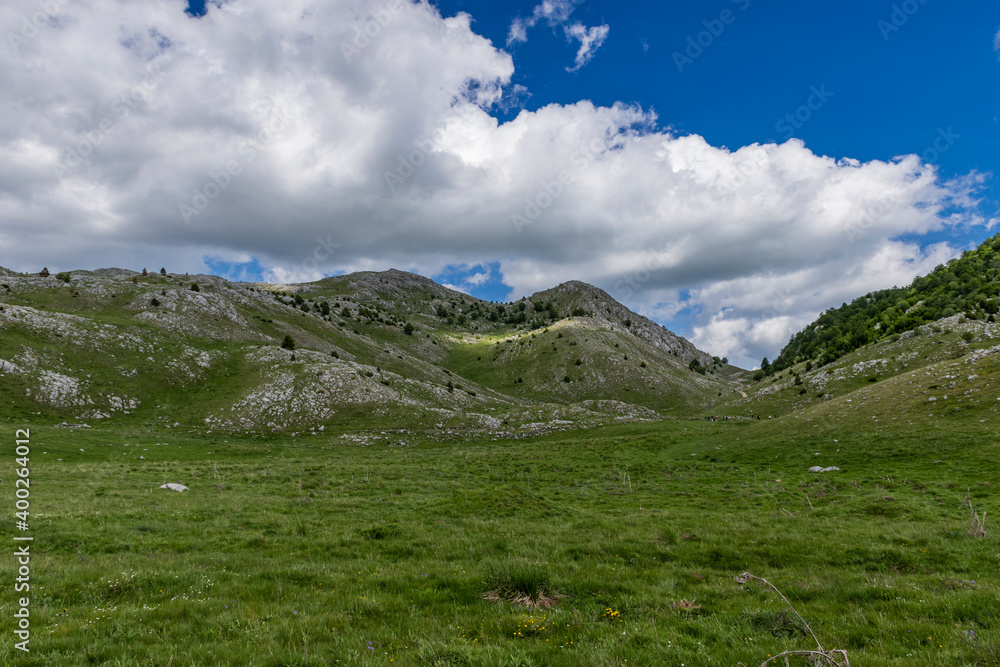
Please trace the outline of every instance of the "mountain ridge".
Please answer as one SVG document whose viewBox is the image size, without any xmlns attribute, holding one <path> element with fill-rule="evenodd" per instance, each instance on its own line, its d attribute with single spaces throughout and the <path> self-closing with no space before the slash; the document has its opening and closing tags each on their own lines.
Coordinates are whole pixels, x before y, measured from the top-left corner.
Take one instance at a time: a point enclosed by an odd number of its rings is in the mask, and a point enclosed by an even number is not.
<svg viewBox="0 0 1000 667">
<path fill-rule="evenodd" d="M 217 276 L 148 273 L 114 268 L 60 273 L 60 277 L 7 273 L 0 294 L 0 367 L 7 380 L 0 398 L 21 413 L 45 412 L 60 420 L 104 419 L 196 425 L 223 430 L 277 430 L 377 424 L 399 427 L 477 429 L 513 437 L 528 423 L 541 429 L 639 419 L 703 408 L 734 384 L 716 365 L 696 372 L 687 367 L 693 359 L 712 359 L 682 339 L 622 306 L 601 290 L 575 280 L 509 304 L 490 303 L 447 288 L 421 276 L 397 270 L 351 274 L 303 284 L 281 285 L 232 282 Z M 595 312 L 572 314 L 571 304 L 583 304 Z"/>
</svg>

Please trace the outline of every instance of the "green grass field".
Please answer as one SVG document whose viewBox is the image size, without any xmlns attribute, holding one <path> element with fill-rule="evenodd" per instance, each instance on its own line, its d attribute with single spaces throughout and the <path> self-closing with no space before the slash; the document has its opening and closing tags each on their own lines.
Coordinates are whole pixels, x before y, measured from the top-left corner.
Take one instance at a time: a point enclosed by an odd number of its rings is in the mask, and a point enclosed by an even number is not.
<svg viewBox="0 0 1000 667">
<path fill-rule="evenodd" d="M 13 557 L 7 557 L 0 606 L 7 628 L 0 663 L 23 665 L 440 665 L 756 665 L 785 650 L 814 648 L 816 644 L 774 592 L 733 580 L 745 569 L 777 585 L 828 649 L 844 649 L 854 665 L 1000 665 L 1000 545 L 991 526 L 1000 449 L 990 422 L 968 414 L 889 428 L 878 422 L 845 421 L 829 410 L 751 424 L 682 420 L 595 429 L 511 442 L 355 446 L 337 434 L 273 438 L 164 430 L 69 430 L 34 425 L 31 432 L 31 653 L 13 650 Z M 6 500 L 13 514 L 14 422 L 3 427 Z M 967 492 L 978 512 L 987 511 L 986 538 L 968 537 Z M 157 488 L 166 481 L 191 487 L 183 494 Z M 840 466 L 841 472 L 808 473 L 811 465 Z M 535 598 L 539 606 L 520 606 L 508 600 Z"/>
</svg>

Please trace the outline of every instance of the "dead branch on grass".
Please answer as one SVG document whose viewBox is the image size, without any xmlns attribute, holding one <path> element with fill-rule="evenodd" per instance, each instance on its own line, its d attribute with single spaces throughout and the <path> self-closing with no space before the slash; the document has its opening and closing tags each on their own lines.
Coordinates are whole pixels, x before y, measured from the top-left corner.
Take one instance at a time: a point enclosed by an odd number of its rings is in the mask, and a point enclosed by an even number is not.
<svg viewBox="0 0 1000 667">
<path fill-rule="evenodd" d="M 734 578 L 736 582 L 744 584 L 753 579 L 768 587 L 778 594 L 792 612 L 796 615 L 817 645 L 817 650 L 791 650 L 780 653 L 764 661 L 759 667 L 763 667 L 782 658 L 788 666 L 788 656 L 808 656 L 814 665 L 826 664 L 835 667 L 850 667 L 846 651 L 837 649 L 831 650 L 824 649 L 810 626 L 778 588 L 765 579 L 745 571 L 740 575 Z"/>
<path fill-rule="evenodd" d="M 983 538 L 986 536 L 985 523 L 986 512 L 984 510 L 981 516 L 976 512 L 972 503 L 970 491 L 967 488 L 967 494 L 963 501 L 970 511 L 970 525 L 967 533 L 969 537 L 978 538 Z"/>
</svg>

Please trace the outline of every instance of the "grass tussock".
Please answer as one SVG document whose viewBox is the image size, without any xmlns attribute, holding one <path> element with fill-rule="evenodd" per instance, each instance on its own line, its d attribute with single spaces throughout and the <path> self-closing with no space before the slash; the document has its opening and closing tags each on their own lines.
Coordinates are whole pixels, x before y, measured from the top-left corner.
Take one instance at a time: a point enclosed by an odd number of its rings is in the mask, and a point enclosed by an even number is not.
<svg viewBox="0 0 1000 667">
<path fill-rule="evenodd" d="M 377 524 L 361 531 L 362 538 L 369 540 L 383 540 L 398 536 L 402 534 L 402 527 L 398 524 L 392 522 L 387 524 Z"/>
<path fill-rule="evenodd" d="M 506 562 L 494 562 L 487 565 L 486 575 L 483 583 L 484 589 L 483 598 L 492 601 L 505 600 L 516 605 L 529 608 L 550 608 L 556 604 L 561 596 L 555 592 L 548 573 L 539 566 Z"/>
</svg>

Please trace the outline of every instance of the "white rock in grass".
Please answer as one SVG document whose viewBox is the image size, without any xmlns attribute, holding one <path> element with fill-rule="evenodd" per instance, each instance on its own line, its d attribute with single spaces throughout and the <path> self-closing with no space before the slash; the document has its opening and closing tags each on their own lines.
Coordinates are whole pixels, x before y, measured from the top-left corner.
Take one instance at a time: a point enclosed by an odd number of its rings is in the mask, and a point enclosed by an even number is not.
<svg viewBox="0 0 1000 667">
<path fill-rule="evenodd" d="M 182 484 L 176 483 L 168 483 L 163 485 L 158 488 L 164 489 L 168 489 L 173 490 L 178 492 L 182 492 L 190 489 Z"/>
<path fill-rule="evenodd" d="M 830 467 L 822 468 L 821 472 L 825 472 L 838 471 L 840 470 L 839 467 L 833 466 Z"/>
<path fill-rule="evenodd" d="M 822 472 L 823 470 L 824 469 L 820 466 L 813 466 L 809 468 L 810 473 L 811 472 Z"/>
</svg>

